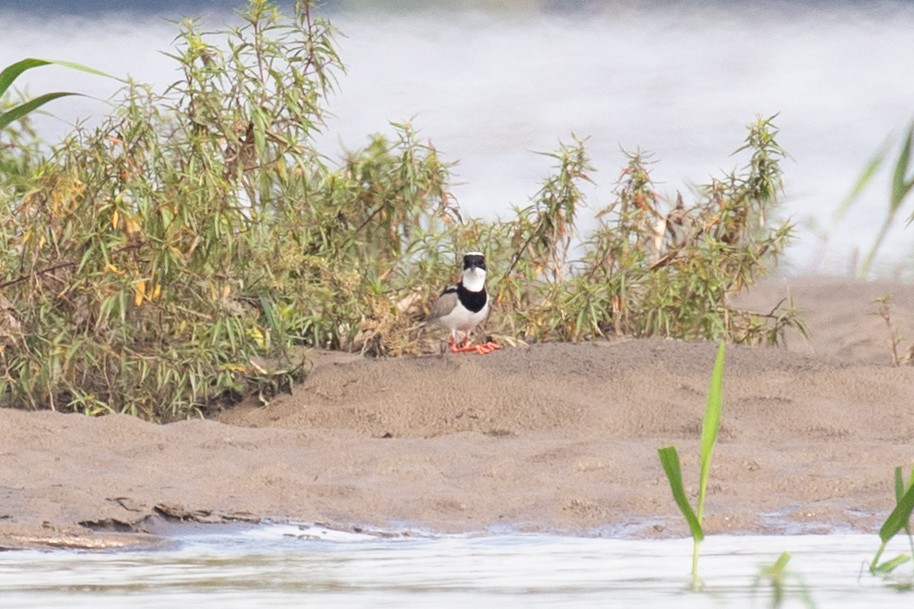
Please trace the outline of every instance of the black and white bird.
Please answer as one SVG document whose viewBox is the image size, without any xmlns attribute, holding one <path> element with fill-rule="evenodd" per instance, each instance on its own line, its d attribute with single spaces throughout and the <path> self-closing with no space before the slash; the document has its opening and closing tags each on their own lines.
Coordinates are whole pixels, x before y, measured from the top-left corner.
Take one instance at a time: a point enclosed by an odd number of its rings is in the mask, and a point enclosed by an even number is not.
<svg viewBox="0 0 914 609">
<path fill-rule="evenodd" d="M 447 287 L 432 305 L 425 321 L 428 324 L 435 323 L 449 330 L 450 334 L 450 350 L 455 353 L 470 352 L 484 354 L 500 348 L 496 343 L 489 342 L 470 346 L 470 336 L 473 331 L 488 315 L 490 308 L 489 298 L 485 287 L 486 275 L 486 265 L 484 255 L 479 252 L 469 252 L 463 256 L 463 269 L 460 281 L 455 285 Z M 458 343 L 458 335 L 462 336 L 462 341 Z"/>
</svg>

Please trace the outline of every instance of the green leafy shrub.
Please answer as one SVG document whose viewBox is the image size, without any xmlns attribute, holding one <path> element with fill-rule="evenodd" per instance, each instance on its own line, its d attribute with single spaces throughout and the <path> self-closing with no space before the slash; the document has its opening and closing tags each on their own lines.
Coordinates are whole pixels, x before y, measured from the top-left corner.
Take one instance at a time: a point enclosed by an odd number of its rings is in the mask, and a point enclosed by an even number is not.
<svg viewBox="0 0 914 609">
<path fill-rule="evenodd" d="M 38 167 L 24 196 L 3 197 L 3 288 L 19 330 L 7 338 L 0 362 L 2 394 L 15 404 L 99 412 L 120 411 L 155 419 L 186 417 L 221 399 L 232 399 L 278 382 L 281 386 L 300 374 L 300 364 L 286 361 L 288 339 L 269 293 L 251 293 L 250 284 L 260 274 L 273 238 L 282 237 L 284 217 L 295 212 L 292 196 L 283 188 L 288 182 L 312 180 L 317 155 L 305 144 L 322 116 L 319 102 L 338 63 L 327 24 L 312 20 L 307 5 L 299 5 L 295 18 L 287 21 L 267 2 L 254 1 L 242 15 L 246 25 L 227 34 L 227 49 L 208 42 L 190 21 L 184 23 L 176 56 L 184 75 L 162 95 L 131 83 L 118 110 L 100 127 L 92 132 L 75 131 Z M 269 354 L 281 366 L 267 370 L 256 357 Z"/>
<path fill-rule="evenodd" d="M 266 399 L 304 376 L 303 346 L 393 355 L 434 351 L 435 339 L 416 331 L 425 304 L 455 276 L 454 260 L 465 250 L 485 250 L 496 307 L 487 330 L 507 340 L 587 340 L 613 333 L 774 342 L 795 319 L 790 313 L 755 315 L 731 308 L 728 298 L 764 274 L 788 240 L 791 225 L 768 226 L 780 186 L 779 156 L 770 119 L 753 124 L 746 146 L 752 157 L 744 170 L 700 189 L 695 205 L 666 205 L 654 190 L 642 155 L 632 155 L 609 205 L 598 212 L 600 228 L 582 238 L 574 224 L 588 204 L 581 188 L 593 171 L 581 140 L 552 153 L 558 167 L 527 206 L 505 221 L 462 219 L 450 190 L 449 164 L 406 123 L 393 124 L 394 137 L 375 136 L 335 166 L 317 152 L 311 140 L 323 122 L 325 96 L 342 70 L 330 24 L 314 17 L 308 2 L 298 2 L 290 18 L 265 0 L 250 0 L 239 27 L 219 34 L 202 34 L 192 20 L 183 23 L 173 57 L 182 75 L 163 92 L 130 81 L 111 116 L 95 129 L 79 128 L 43 156 L 11 123 L 0 173 L 0 309 L 0 395 L 5 404 L 96 413 L 127 412 L 159 421 L 193 416 L 253 394 Z"/>
<path fill-rule="evenodd" d="M 752 344 L 778 342 L 788 325 L 806 331 L 791 309 L 759 314 L 738 310 L 729 303 L 733 296 L 765 275 L 776 263 L 790 239 L 792 225 L 786 221 L 772 227 L 771 220 L 782 187 L 779 163 L 784 154 L 775 139 L 777 131 L 770 119 L 760 119 L 750 126 L 746 144 L 737 151 L 752 154 L 744 170 L 698 188 L 698 200 L 688 207 L 678 195 L 675 205 L 667 206 L 654 188 L 643 153 L 631 154 L 615 190 L 613 202 L 597 211 L 598 228 L 582 240 L 579 259 L 566 263 L 575 216 L 586 203 L 578 184 L 589 179 L 590 166 L 581 142 L 554 155 L 559 160 L 556 177 L 549 178 L 529 209 L 520 210 L 508 243 L 498 244 L 512 253 L 499 259 L 510 261 L 505 279 L 496 283 L 498 311 L 515 318 L 499 325 L 509 332 L 519 331 L 532 340 L 586 340 L 610 334 L 660 335 L 694 339 L 717 338 Z"/>
</svg>

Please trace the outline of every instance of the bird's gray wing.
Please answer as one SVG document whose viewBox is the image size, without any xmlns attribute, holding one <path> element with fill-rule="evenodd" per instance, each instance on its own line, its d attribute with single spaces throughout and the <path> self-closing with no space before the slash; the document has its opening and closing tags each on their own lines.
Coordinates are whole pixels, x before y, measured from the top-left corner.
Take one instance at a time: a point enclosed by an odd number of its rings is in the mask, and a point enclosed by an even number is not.
<svg viewBox="0 0 914 609">
<path fill-rule="evenodd" d="M 445 316 L 453 310 L 458 301 L 457 289 L 455 285 L 446 289 L 432 304 L 428 315 L 425 321 L 430 322 Z"/>
</svg>

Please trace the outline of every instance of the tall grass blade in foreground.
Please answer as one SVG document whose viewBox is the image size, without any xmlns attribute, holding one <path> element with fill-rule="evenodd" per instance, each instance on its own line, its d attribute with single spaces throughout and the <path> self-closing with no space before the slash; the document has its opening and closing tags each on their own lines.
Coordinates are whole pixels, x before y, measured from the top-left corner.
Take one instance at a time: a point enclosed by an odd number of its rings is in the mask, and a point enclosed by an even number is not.
<svg viewBox="0 0 914 609">
<path fill-rule="evenodd" d="M 914 146 L 914 123 L 911 123 L 901 141 L 901 147 L 894 165 L 890 190 L 888 211 L 877 236 L 857 271 L 858 278 L 866 276 L 901 207 L 914 187 L 914 175 L 910 175 L 912 150 Z M 874 178 L 878 170 L 889 157 L 892 140 L 888 140 L 867 164 L 852 188 L 852 192 L 838 210 L 838 217 L 842 216 L 859 197 Z M 914 219 L 914 213 L 908 219 L 908 224 Z"/>
<path fill-rule="evenodd" d="M 0 73 L 0 98 L 4 95 L 20 75 L 27 70 L 48 65 L 60 65 L 68 68 L 106 77 L 114 78 L 108 74 L 81 64 L 67 61 L 26 58 L 8 66 Z M 83 94 L 72 92 L 50 92 L 20 103 L 7 110 L 0 113 L 0 130 L 4 129 L 13 122 L 23 117 L 47 103 L 57 98 Z"/>
<path fill-rule="evenodd" d="M 693 510 L 686 496 L 681 476 L 680 461 L 675 447 L 671 446 L 658 449 L 660 460 L 666 474 L 675 500 L 688 524 L 693 538 L 692 581 L 693 588 L 698 588 L 698 566 L 699 546 L 704 537 L 701 525 L 704 509 L 711 460 L 719 429 L 723 399 L 722 385 L 725 350 L 725 343 L 721 340 L 718 351 L 708 393 L 707 402 L 702 428 L 699 488 L 697 502 L 697 509 Z"/>
<path fill-rule="evenodd" d="M 904 528 L 910 538 L 911 534 L 909 522 L 914 506 L 914 470 L 906 485 L 903 480 L 902 467 L 896 467 L 895 474 L 896 505 L 880 529 L 879 533 L 881 544 L 869 566 L 871 573 L 875 574 L 879 573 L 886 574 L 891 572 L 898 566 L 911 559 L 910 555 L 902 554 L 890 560 L 880 563 L 880 559 L 889 541 Z"/>
</svg>

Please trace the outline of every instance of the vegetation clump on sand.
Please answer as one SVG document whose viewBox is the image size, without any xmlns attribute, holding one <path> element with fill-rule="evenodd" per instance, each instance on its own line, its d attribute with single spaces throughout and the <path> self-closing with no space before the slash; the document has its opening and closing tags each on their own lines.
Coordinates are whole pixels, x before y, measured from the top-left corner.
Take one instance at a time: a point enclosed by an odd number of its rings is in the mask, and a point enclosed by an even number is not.
<svg viewBox="0 0 914 609">
<path fill-rule="evenodd" d="M 574 226 L 587 202 L 582 189 L 592 170 L 583 142 L 575 139 L 554 153 L 555 169 L 526 207 L 504 220 L 463 219 L 449 189 L 449 164 L 406 123 L 394 124 L 395 137 L 376 136 L 335 165 L 317 151 L 312 138 L 321 129 L 326 99 L 344 68 L 333 43 L 334 29 L 302 1 L 289 18 L 267 1 L 251 0 L 241 14 L 242 26 L 217 34 L 203 34 L 193 21 L 184 21 L 172 55 L 182 76 L 162 93 L 130 80 L 110 116 L 96 129 L 78 128 L 46 152 L 22 119 L 0 131 L 0 305 L 0 394 L 5 405 L 99 413 L 126 412 L 157 421 L 184 418 L 251 395 L 267 398 L 305 375 L 300 346 L 361 351 L 375 356 L 428 352 L 430 342 L 416 330 L 425 305 L 452 277 L 457 254 L 481 248 L 487 256 L 495 306 L 486 331 L 506 341 L 583 341 L 614 334 L 709 338 L 748 343 L 778 343 L 786 326 L 799 324 L 789 309 L 759 314 L 734 309 L 729 298 L 767 273 L 790 239 L 791 223 L 772 221 L 782 186 L 777 130 L 770 118 L 754 122 L 739 153 L 748 158 L 743 168 L 695 189 L 693 202 L 668 203 L 654 190 L 645 153 L 631 153 L 609 204 L 595 207 L 597 229 L 580 235 Z"/>
</svg>

